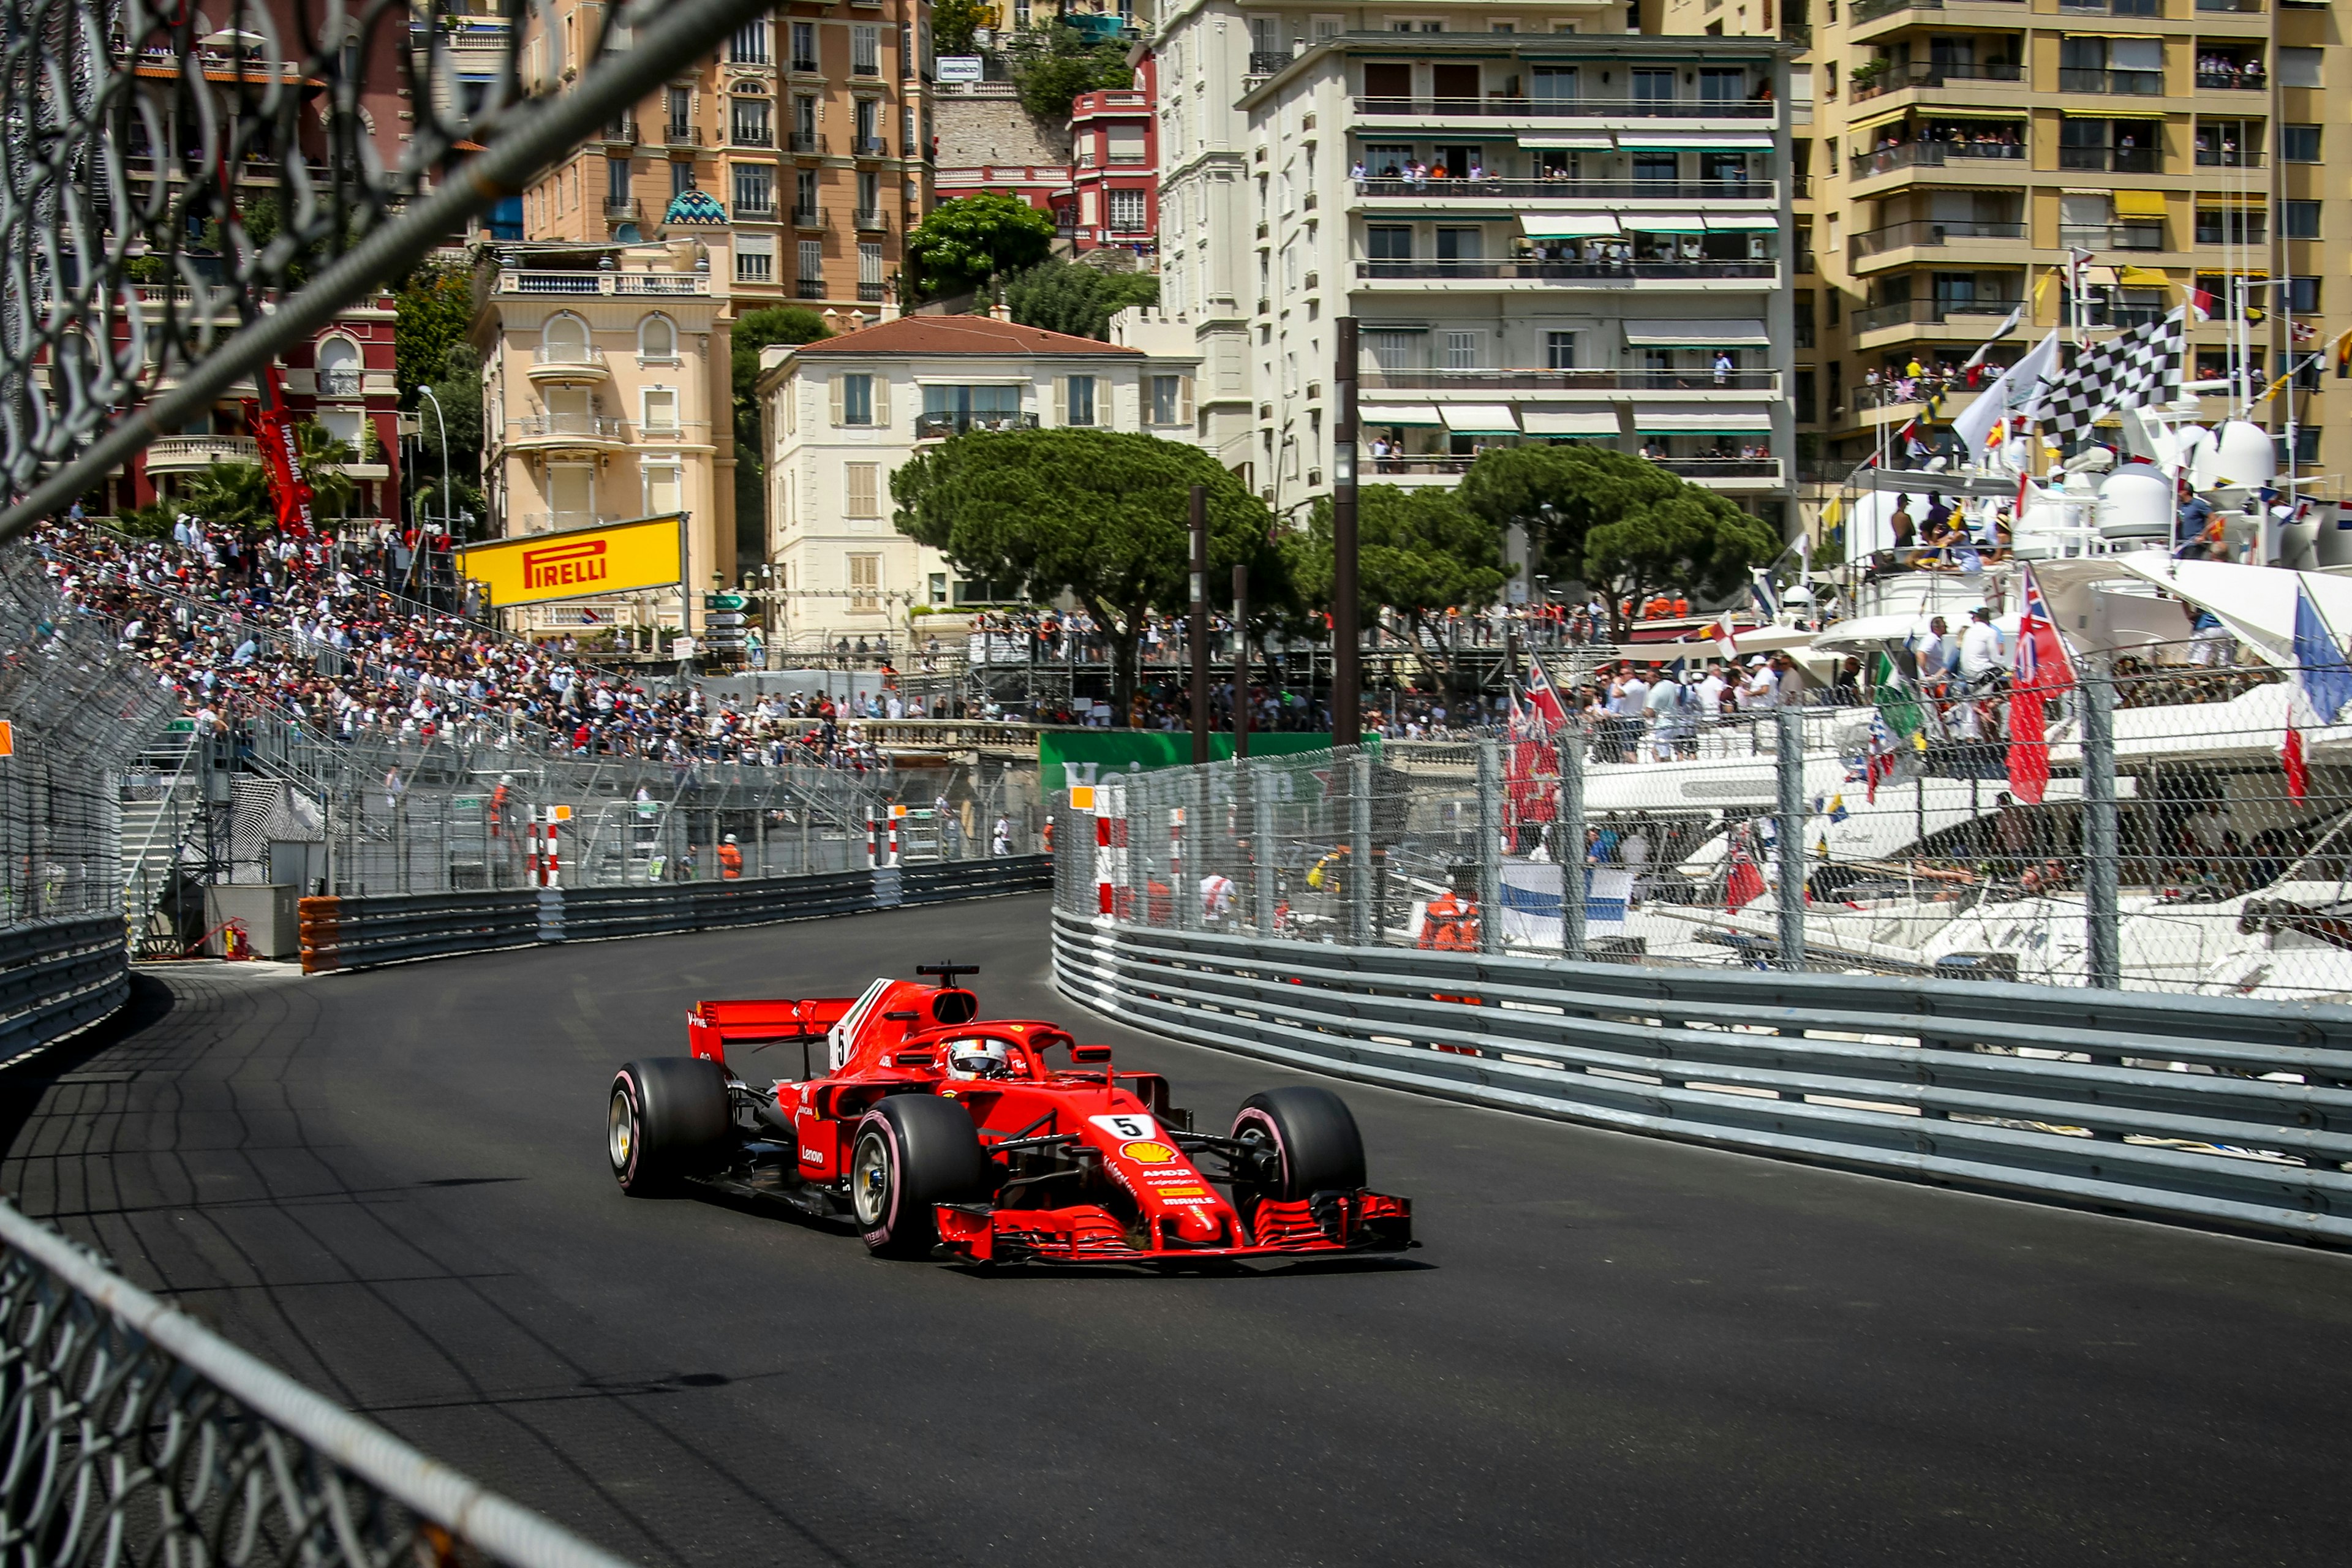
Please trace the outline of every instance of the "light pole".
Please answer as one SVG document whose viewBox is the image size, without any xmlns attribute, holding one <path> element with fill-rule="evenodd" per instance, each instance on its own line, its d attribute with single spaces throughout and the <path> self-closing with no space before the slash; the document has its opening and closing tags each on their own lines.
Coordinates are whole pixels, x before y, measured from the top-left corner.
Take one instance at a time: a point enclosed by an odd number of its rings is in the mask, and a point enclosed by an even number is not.
<svg viewBox="0 0 2352 1568">
<path fill-rule="evenodd" d="M 1331 634 L 1334 659 L 1331 709 L 1334 748 L 1356 745 L 1360 739 L 1360 679 L 1358 659 L 1358 412 L 1357 408 L 1358 319 L 1349 315 L 1336 321 L 1335 403 L 1333 431 L 1333 570 Z"/>
<path fill-rule="evenodd" d="M 432 401 L 439 430 L 442 464 L 444 474 L 443 504 L 442 510 L 445 533 L 448 531 L 450 521 L 450 481 L 446 422 L 441 405 L 436 396 L 429 386 L 420 384 L 418 390 L 421 395 Z"/>
</svg>

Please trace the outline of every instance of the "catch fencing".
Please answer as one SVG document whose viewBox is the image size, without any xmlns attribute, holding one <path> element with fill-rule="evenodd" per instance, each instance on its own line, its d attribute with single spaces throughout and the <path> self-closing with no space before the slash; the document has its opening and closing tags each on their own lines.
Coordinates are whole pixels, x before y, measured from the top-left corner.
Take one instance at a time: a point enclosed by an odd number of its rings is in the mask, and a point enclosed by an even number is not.
<svg viewBox="0 0 2352 1568">
<path fill-rule="evenodd" d="M 1363 748 L 1127 775 L 1095 790 L 1093 812 L 1059 805 L 1062 843 L 1114 837 L 1089 867 L 1066 866 L 1061 908 L 1155 925 L 1364 946 L 1447 947 L 1643 965 L 1966 977 L 2262 999 L 2352 999 L 2352 724 L 2302 724 L 2299 767 L 2285 760 L 2292 671 L 2189 661 L 2196 649 L 2165 647 L 2082 672 L 2078 685 L 2048 701 L 2038 747 L 2003 733 L 2007 694 L 1887 685 L 1872 703 L 1831 688 L 1808 703 L 1708 719 L 1685 712 L 1579 718 L 1557 740 L 1370 741 Z"/>
<path fill-rule="evenodd" d="M 493 892 L 377 897 L 312 897 L 300 904 L 301 958 L 305 973 L 324 973 L 535 944 L 709 930 L 851 914 L 897 907 L 1044 890 L 1051 885 L 1051 862 L 1043 855 L 928 865 L 890 867 L 816 876 L 721 881 L 681 887 L 598 889 L 536 889 Z"/>
<path fill-rule="evenodd" d="M 352 1568 L 494 1562 L 521 1568 L 620 1568 L 620 1560 L 436 1461 L 254 1358 L 117 1276 L 90 1254 L 0 1201 L 0 1423 L 5 1423 L 5 1506 L 0 1506 L 0 1562 L 46 1564 L 280 1563 Z"/>
<path fill-rule="evenodd" d="M 1635 966 L 1496 953 L 1345 945 L 1152 925 L 1064 908 L 1055 913 L 1055 979 L 1065 994 L 1104 1013 L 1194 1042 L 1392 1088 L 1735 1150 L 2332 1245 L 2352 1241 L 2352 1006 L 2077 991 L 1990 982 Z"/>
</svg>

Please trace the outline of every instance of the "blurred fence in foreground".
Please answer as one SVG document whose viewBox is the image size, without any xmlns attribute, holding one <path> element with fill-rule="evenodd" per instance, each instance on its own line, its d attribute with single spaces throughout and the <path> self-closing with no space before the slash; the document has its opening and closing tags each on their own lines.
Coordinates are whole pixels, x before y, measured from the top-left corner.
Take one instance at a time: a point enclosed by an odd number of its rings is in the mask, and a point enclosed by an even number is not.
<svg viewBox="0 0 2352 1568">
<path fill-rule="evenodd" d="M 1875 703 L 1849 700 L 1705 719 L 1682 712 L 1580 719 L 1557 741 L 1370 742 L 1363 748 L 1127 775 L 1097 787 L 1091 811 L 1060 801 L 1057 842 L 1097 849 L 1063 859 L 1058 906 L 1068 915 L 1117 914 L 1142 924 L 1372 946 L 1457 948 L 1644 964 L 1968 977 L 2279 998 L 2352 998 L 2352 724 L 2302 726 L 2299 766 L 2286 761 L 2293 671 L 2187 664 L 2152 649 L 2048 699 L 2039 746 L 2005 685 L 1882 688 Z"/>
</svg>

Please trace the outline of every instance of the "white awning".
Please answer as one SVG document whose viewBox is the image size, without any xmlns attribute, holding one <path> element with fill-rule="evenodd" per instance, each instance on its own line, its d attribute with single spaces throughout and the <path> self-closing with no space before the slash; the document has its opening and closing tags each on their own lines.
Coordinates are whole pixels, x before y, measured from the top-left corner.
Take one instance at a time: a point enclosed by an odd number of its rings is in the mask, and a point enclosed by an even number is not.
<svg viewBox="0 0 2352 1568">
<path fill-rule="evenodd" d="M 1637 406 L 1634 411 L 1636 430 L 1645 434 L 1666 434 L 1678 433 L 1738 435 L 1770 433 L 1769 418 L 1749 408 L 1715 408 L 1679 405 L 1664 406 Z"/>
<path fill-rule="evenodd" d="M 1671 347 L 1769 346 L 1771 341 L 1762 321 L 1728 319 L 1717 321 L 1660 321 L 1627 320 L 1623 324 L 1625 341 L 1629 345 Z"/>
<path fill-rule="evenodd" d="M 1359 416 L 1361 423 L 1389 426 L 1416 426 L 1441 427 L 1444 424 L 1435 406 L 1428 404 L 1366 404 L 1360 405 Z"/>
<path fill-rule="evenodd" d="M 1769 231 L 1780 228 L 1780 220 L 1773 216 L 1762 214 L 1738 215 L 1709 214 L 1706 218 L 1708 229 L 1713 232 L 1734 231 Z"/>
<path fill-rule="evenodd" d="M 1537 134 L 1517 136 L 1517 144 L 1523 149 L 1535 150 L 1605 151 L 1612 149 L 1613 139 L 1607 133 L 1570 133 L 1546 135 Z"/>
<path fill-rule="evenodd" d="M 1445 405 L 1440 409 L 1445 426 L 1452 431 L 1473 434 L 1518 434 L 1519 426 L 1510 406 L 1496 405 Z"/>
<path fill-rule="evenodd" d="M 1609 214 L 1582 213 L 1579 214 L 1522 214 L 1519 221 L 1524 233 L 1531 238 L 1558 238 L 1614 237 L 1621 232 L 1617 220 Z"/>
<path fill-rule="evenodd" d="M 1613 409 L 1586 410 L 1565 410 L 1530 408 L 1522 410 L 1520 416 L 1524 432 L 1530 437 L 1614 437 L 1620 433 L 1619 420 Z"/>
<path fill-rule="evenodd" d="M 1620 216 L 1619 220 L 1625 231 L 1653 234 L 1702 234 L 1706 231 L 1707 221 L 1704 216 L 1694 214 L 1626 214 Z"/>
<path fill-rule="evenodd" d="M 1622 151 L 1747 150 L 1770 150 L 1774 144 L 1772 136 L 1730 132 L 1701 133 L 1669 133 L 1620 132 L 1615 139 L 1617 147 Z"/>
</svg>

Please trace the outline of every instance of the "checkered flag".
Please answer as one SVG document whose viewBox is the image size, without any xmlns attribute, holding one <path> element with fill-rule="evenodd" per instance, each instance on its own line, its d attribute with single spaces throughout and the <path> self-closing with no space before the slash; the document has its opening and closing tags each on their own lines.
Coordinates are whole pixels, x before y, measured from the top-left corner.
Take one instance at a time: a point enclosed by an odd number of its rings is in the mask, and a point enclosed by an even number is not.
<svg viewBox="0 0 2352 1568">
<path fill-rule="evenodd" d="M 2183 378 L 2184 312 L 2177 308 L 2160 320 L 2127 331 L 2116 339 L 2081 350 L 2074 364 L 2049 381 L 2037 413 L 2038 422 L 2059 439 L 2072 438 L 2114 409 L 2143 406 L 2179 396 Z"/>
</svg>

